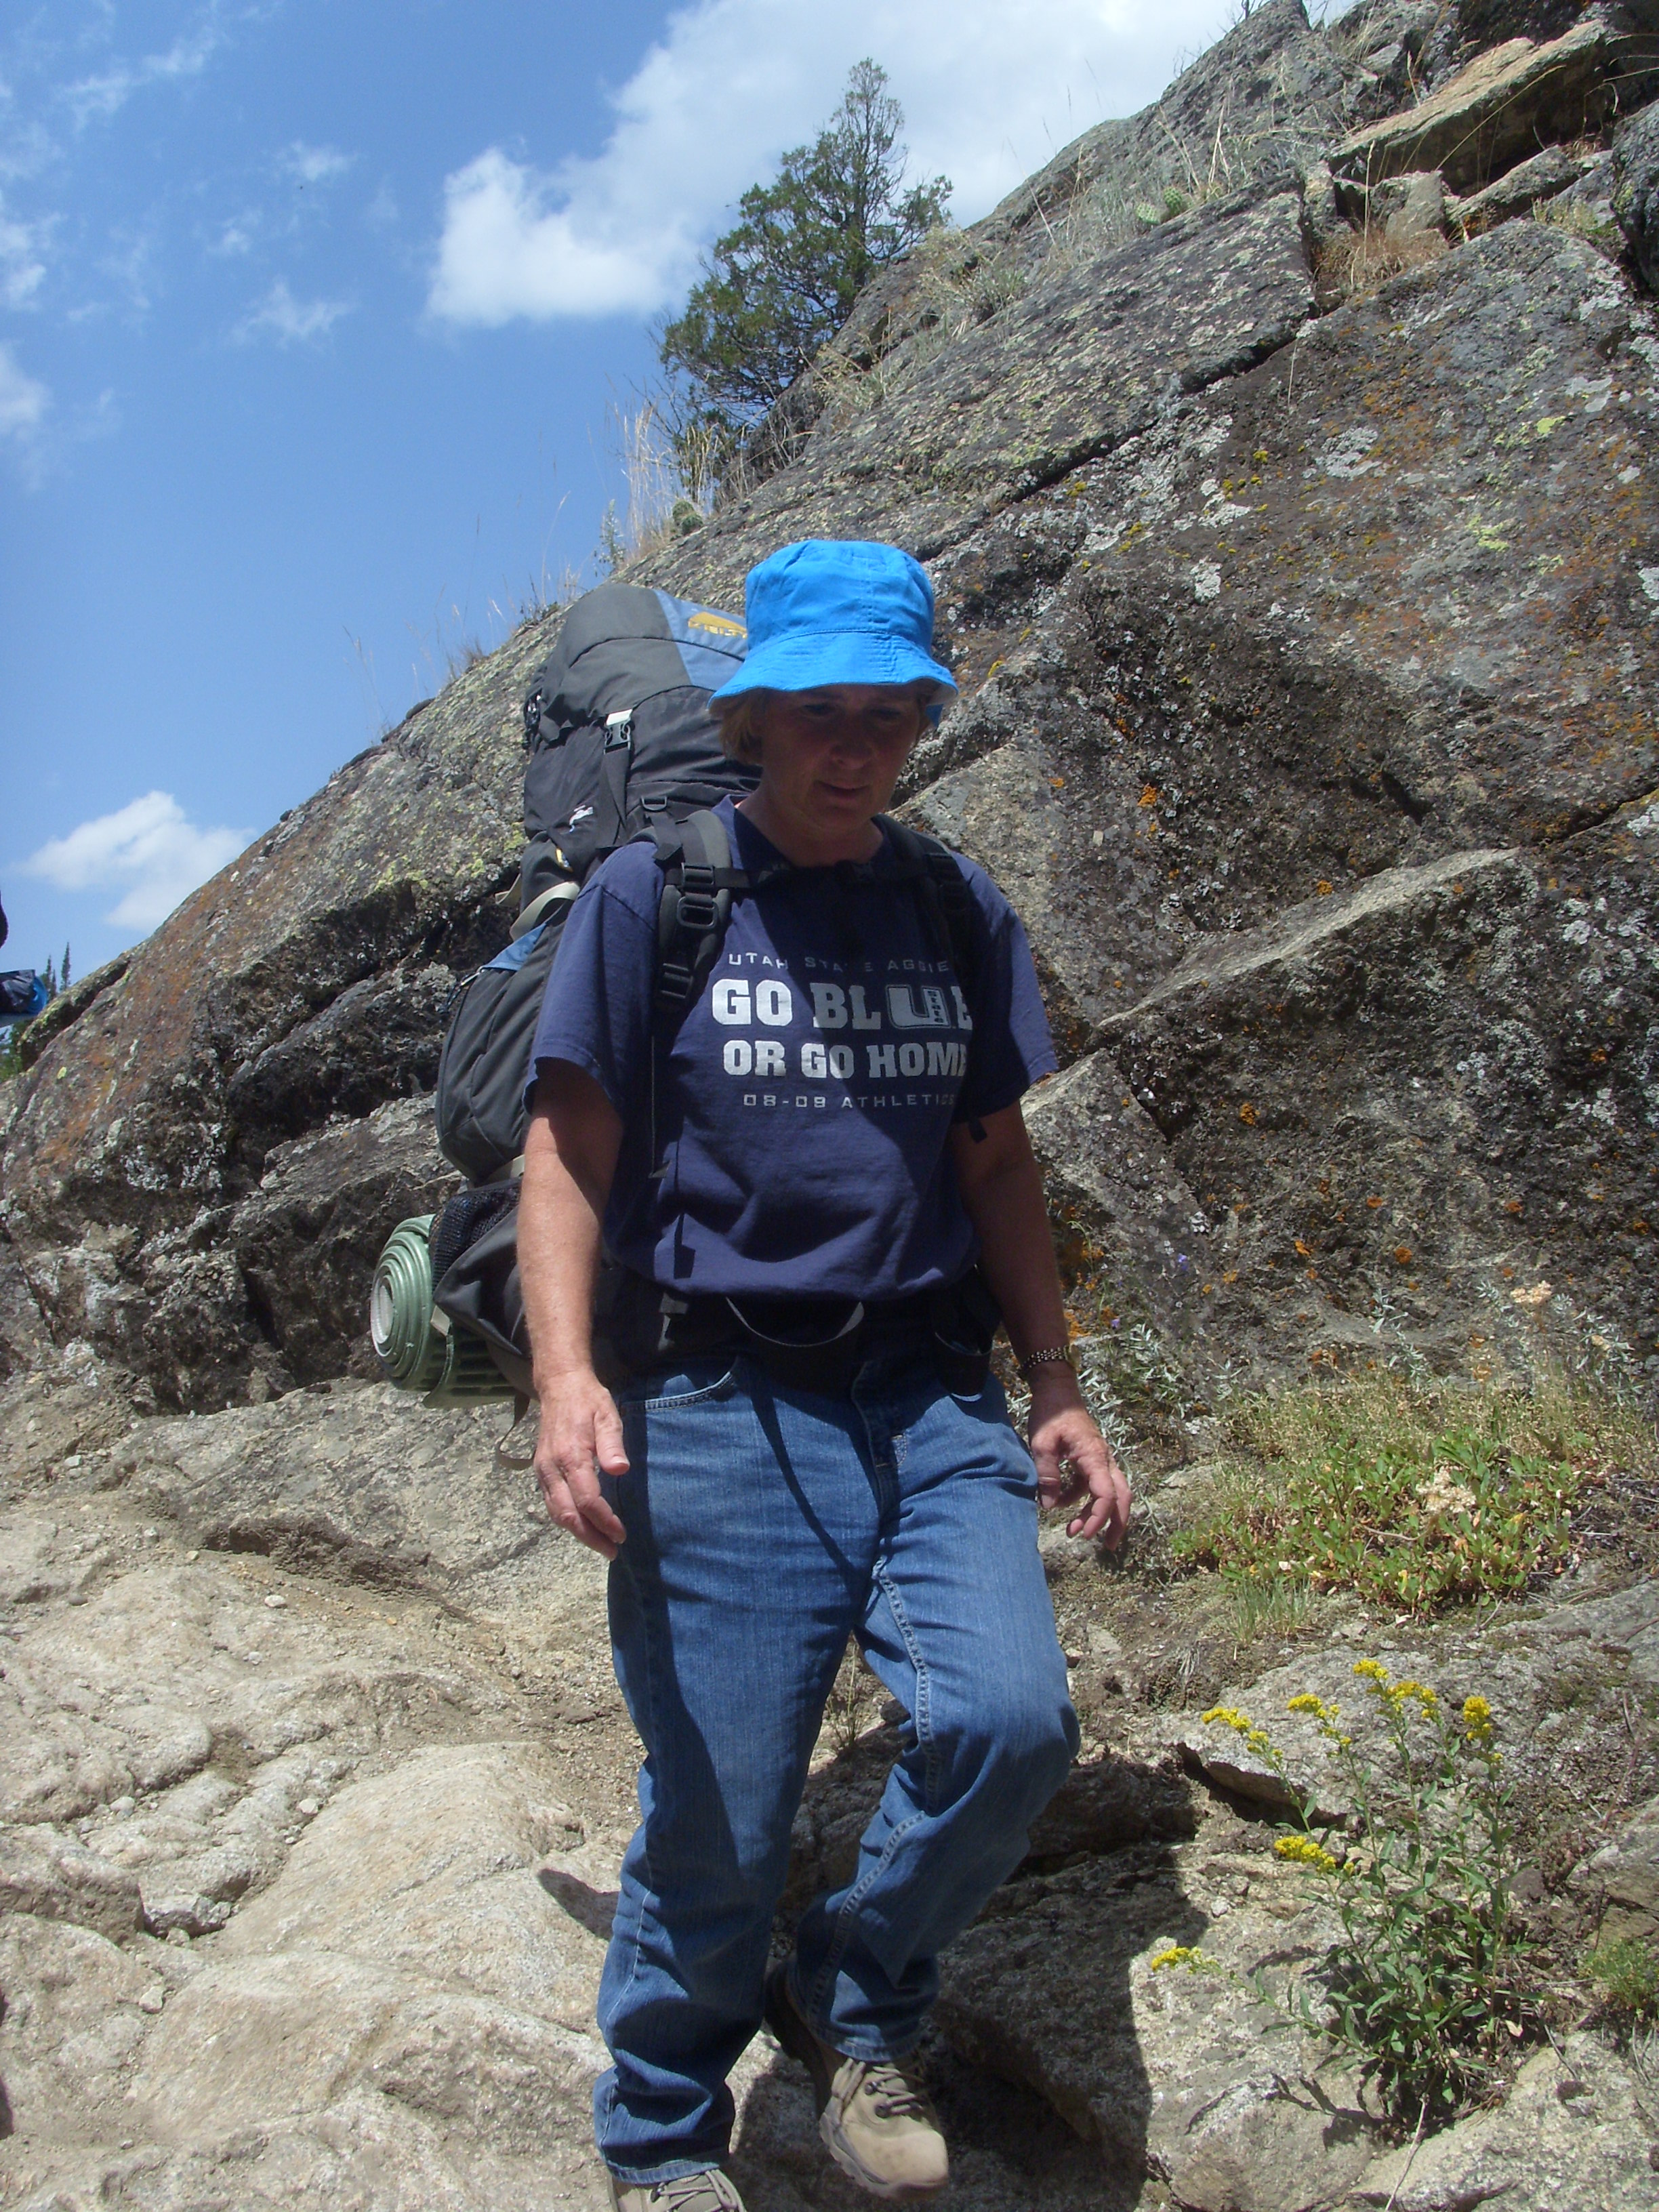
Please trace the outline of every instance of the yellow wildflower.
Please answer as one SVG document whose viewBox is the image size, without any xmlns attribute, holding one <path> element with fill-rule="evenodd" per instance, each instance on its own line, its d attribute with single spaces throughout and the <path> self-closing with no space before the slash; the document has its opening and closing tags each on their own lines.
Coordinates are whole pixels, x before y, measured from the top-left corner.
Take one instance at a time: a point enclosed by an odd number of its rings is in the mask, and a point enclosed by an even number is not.
<svg viewBox="0 0 1659 2212">
<path fill-rule="evenodd" d="M 1272 1741 L 1267 1732 L 1257 1726 L 1248 1715 L 1237 1709 L 1221 1706 L 1208 1709 L 1201 1717 L 1203 1723 L 1224 1726 L 1231 1729 L 1243 1738 L 1248 1748 L 1261 1757 L 1269 1759 L 1273 1755 Z"/>
<path fill-rule="evenodd" d="M 1193 1969 L 1205 1963 L 1201 1952 L 1193 1946 L 1172 1945 L 1156 1954 L 1149 1962 L 1149 1970 L 1155 1972 L 1180 1966 Z"/>
<path fill-rule="evenodd" d="M 1410 1678 L 1406 1678 L 1392 1685 L 1388 1693 L 1397 1706 L 1408 1699 L 1415 1699 L 1426 1717 L 1433 1717 L 1437 1709 L 1437 1694 L 1433 1689 Z"/>
<path fill-rule="evenodd" d="M 1304 1692 L 1293 1697 L 1288 1703 L 1286 1710 L 1292 1714 L 1310 1714 L 1323 1721 L 1335 1722 L 1340 1717 L 1340 1709 L 1329 1705 L 1315 1693 Z"/>
<path fill-rule="evenodd" d="M 1322 1874 L 1331 1874 L 1339 1871 L 1340 1862 L 1308 1835 L 1284 1835 L 1276 1839 L 1273 1847 L 1275 1855 L 1284 1860 L 1308 1866 Z"/>
<path fill-rule="evenodd" d="M 1386 1692 L 1389 1685 L 1389 1678 L 1386 1670 L 1379 1661 L 1367 1658 L 1356 1662 L 1352 1671 L 1356 1675 L 1367 1680 Z"/>
<path fill-rule="evenodd" d="M 1492 1709 L 1487 1700 L 1478 1695 L 1472 1695 L 1464 1701 L 1462 1715 L 1466 1731 L 1471 1739 L 1484 1743 L 1490 1740 L 1493 1723 Z"/>
</svg>

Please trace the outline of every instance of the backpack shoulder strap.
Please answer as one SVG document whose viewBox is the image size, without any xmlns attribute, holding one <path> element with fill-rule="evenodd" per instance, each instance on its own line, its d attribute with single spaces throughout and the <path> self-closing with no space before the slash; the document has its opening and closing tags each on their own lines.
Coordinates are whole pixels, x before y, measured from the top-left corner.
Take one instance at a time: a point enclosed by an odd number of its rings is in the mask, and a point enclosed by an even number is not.
<svg viewBox="0 0 1659 2212">
<path fill-rule="evenodd" d="M 659 963 L 653 1004 L 658 1012 L 673 1019 L 683 1014 L 697 997 L 717 956 L 729 921 L 732 899 L 757 890 L 793 872 L 793 864 L 782 860 L 753 873 L 734 866 L 729 836 L 718 813 L 701 808 L 678 821 L 660 806 L 650 813 L 641 836 L 652 839 L 664 880 L 659 906 L 658 945 Z"/>
<path fill-rule="evenodd" d="M 938 839 L 884 815 L 874 817 L 890 842 L 905 873 L 912 878 L 938 945 L 945 951 L 969 1001 L 974 1000 L 977 963 L 973 923 L 973 895 L 953 853 Z"/>
<path fill-rule="evenodd" d="M 648 824 L 663 876 L 658 916 L 658 971 L 653 1002 L 656 1012 L 672 1019 L 684 1013 L 695 999 L 715 959 L 728 924 L 733 891 L 748 885 L 732 867 L 730 843 L 723 823 L 713 811 L 700 808 L 679 823 L 658 814 Z"/>
<path fill-rule="evenodd" d="M 685 1013 L 696 999 L 719 953 L 729 920 L 733 894 L 751 888 L 748 877 L 732 867 L 730 843 L 723 822 L 710 810 L 699 809 L 680 822 L 661 811 L 651 812 L 645 832 L 653 842 L 663 881 L 659 902 L 657 975 L 653 991 L 649 1098 L 649 1155 L 653 1178 L 662 1176 L 665 1165 L 659 1157 L 658 1094 L 659 1063 Z"/>
</svg>

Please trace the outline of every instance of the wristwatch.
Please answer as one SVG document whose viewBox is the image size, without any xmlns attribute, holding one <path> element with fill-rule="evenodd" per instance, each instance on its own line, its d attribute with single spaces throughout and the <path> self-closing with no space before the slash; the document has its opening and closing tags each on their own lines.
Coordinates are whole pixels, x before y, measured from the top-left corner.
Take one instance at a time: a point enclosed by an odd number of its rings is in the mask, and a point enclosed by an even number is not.
<svg viewBox="0 0 1659 2212">
<path fill-rule="evenodd" d="M 1036 1348 L 1018 1362 L 1018 1371 L 1023 1379 L 1030 1380 L 1031 1370 L 1044 1364 L 1062 1364 L 1076 1371 L 1069 1345 L 1058 1345 Z"/>
</svg>

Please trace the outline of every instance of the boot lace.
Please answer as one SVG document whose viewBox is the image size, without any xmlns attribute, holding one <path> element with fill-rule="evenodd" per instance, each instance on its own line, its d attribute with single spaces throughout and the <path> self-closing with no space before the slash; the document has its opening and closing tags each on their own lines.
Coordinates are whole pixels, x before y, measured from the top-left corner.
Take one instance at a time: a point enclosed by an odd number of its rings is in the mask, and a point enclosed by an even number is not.
<svg viewBox="0 0 1659 2212">
<path fill-rule="evenodd" d="M 878 2119 L 918 2118 L 931 2122 L 934 2117 L 927 2097 L 897 2064 L 889 2062 L 871 2062 L 862 2068 L 862 2078 L 853 2085 L 847 2103 L 859 2098 L 866 2101 Z"/>
<path fill-rule="evenodd" d="M 712 2169 L 678 2177 L 659 2185 L 653 2192 L 653 2202 L 662 2208 L 662 2212 L 708 2212 L 711 2204 L 726 2208 L 726 2212 L 741 2212 L 740 2201 L 733 2186 L 720 2172 Z"/>
</svg>

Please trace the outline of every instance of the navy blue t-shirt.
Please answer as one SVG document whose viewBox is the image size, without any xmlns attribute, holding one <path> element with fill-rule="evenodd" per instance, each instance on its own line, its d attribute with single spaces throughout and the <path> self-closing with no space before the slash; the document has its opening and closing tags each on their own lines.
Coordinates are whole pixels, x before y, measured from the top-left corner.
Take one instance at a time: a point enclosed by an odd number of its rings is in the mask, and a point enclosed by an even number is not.
<svg viewBox="0 0 1659 2212">
<path fill-rule="evenodd" d="M 573 904 L 548 983 L 532 1049 L 532 1076 L 545 1060 L 569 1061 L 599 1081 L 625 1126 L 604 1229 L 610 1251 L 638 1274 L 694 1292 L 846 1296 L 885 1301 L 958 1279 L 978 1252 L 945 1146 L 951 1125 L 1004 1109 L 1057 1066 L 1024 930 L 984 871 L 964 860 L 976 955 L 973 1009 L 933 938 L 914 882 L 896 879 L 891 847 L 856 869 L 798 869 L 735 901 L 713 973 L 660 1060 L 657 1118 L 662 1176 L 651 1175 L 649 1085 L 661 872 L 650 843 L 632 843 L 609 859 Z M 729 799 L 720 805 L 738 867 L 758 872 L 781 856 Z"/>
</svg>

